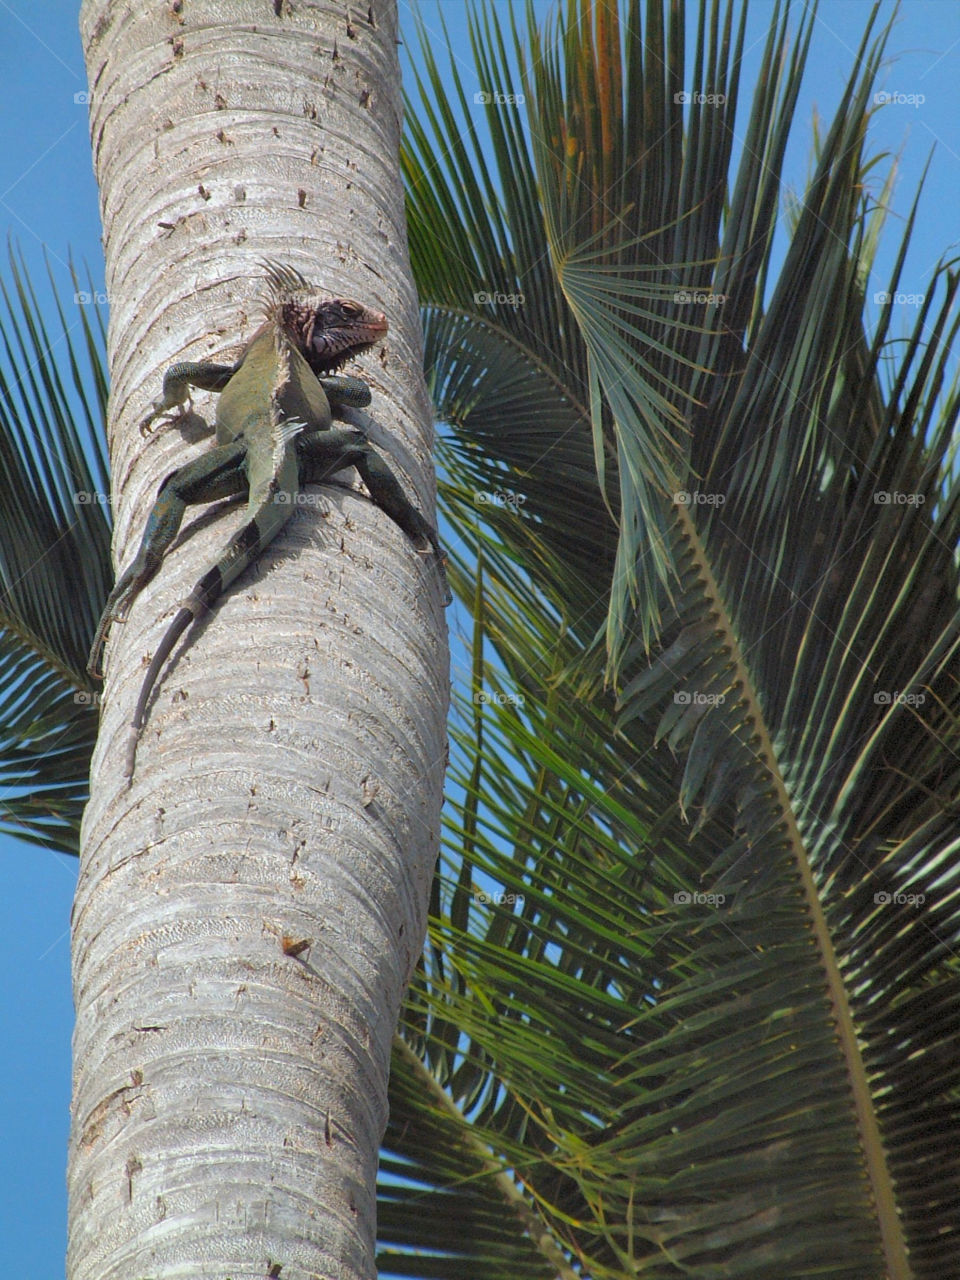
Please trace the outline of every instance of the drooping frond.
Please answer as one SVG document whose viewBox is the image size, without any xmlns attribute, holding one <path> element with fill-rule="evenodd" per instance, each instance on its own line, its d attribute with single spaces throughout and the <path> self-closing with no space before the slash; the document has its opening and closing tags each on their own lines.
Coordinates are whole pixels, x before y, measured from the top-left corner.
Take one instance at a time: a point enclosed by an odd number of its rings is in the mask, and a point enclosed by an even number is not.
<svg viewBox="0 0 960 1280">
<path fill-rule="evenodd" d="M 5 313 L 0 319 L 0 597 L 0 776 L 3 786 L 0 829 L 45 846 L 75 853 L 97 723 L 97 694 L 85 671 L 86 657 L 108 587 L 110 568 L 104 428 L 106 401 L 102 332 L 92 290 L 76 289 L 69 317 L 53 287 L 61 332 L 51 336 L 41 319 L 37 298 L 14 254 L 10 256 L 13 297 L 1 283 Z"/>
</svg>

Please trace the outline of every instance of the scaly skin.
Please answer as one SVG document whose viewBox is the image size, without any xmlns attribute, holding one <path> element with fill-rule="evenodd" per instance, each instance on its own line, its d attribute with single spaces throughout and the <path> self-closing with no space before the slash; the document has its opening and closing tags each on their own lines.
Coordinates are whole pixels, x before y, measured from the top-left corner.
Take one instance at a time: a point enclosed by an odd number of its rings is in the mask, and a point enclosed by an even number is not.
<svg viewBox="0 0 960 1280">
<path fill-rule="evenodd" d="M 333 427 L 333 411 L 345 407 L 363 407 L 371 401 L 368 386 L 358 379 L 333 376 L 343 363 L 380 340 L 388 330 L 385 316 L 346 299 L 314 300 L 304 279 L 291 269 L 267 264 L 271 292 L 266 319 L 234 366 L 178 362 L 164 376 L 163 396 L 140 426 L 146 436 L 159 416 L 188 406 L 190 385 L 220 392 L 216 420 L 217 448 L 166 477 L 146 525 L 138 555 L 117 582 L 107 602 L 91 650 L 88 671 L 100 676 L 100 657 L 111 622 L 124 620 L 130 604 L 158 569 L 181 524 L 186 506 L 246 492 L 248 521 L 229 541 L 218 561 L 199 580 L 172 621 L 148 667 L 131 724 L 125 766 L 127 778 L 134 772 L 136 748 L 152 690 L 174 645 L 196 616 L 205 611 L 281 531 L 293 512 L 303 483 L 318 483 L 344 467 L 356 466 L 374 502 L 411 538 L 420 553 L 434 555 L 442 575 L 444 557 L 434 530 L 408 501 L 391 470 L 356 427 Z"/>
</svg>

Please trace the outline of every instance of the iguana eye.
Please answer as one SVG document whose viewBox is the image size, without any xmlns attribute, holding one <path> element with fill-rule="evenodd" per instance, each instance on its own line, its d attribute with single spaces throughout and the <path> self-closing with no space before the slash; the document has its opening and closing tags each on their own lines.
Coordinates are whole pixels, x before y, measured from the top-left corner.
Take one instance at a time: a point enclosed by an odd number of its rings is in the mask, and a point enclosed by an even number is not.
<svg viewBox="0 0 960 1280">
<path fill-rule="evenodd" d="M 341 311 L 344 317 L 349 320 L 358 319 L 363 315 L 363 309 L 360 305 L 347 301 L 341 302 Z"/>
</svg>

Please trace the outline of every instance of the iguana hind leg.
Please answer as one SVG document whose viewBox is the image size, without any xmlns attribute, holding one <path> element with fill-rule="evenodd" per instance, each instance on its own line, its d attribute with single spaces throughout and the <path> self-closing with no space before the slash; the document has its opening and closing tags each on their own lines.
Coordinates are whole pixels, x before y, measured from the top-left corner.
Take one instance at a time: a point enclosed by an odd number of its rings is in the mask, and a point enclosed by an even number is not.
<svg viewBox="0 0 960 1280">
<path fill-rule="evenodd" d="M 100 620 L 88 660 L 88 673 L 99 678 L 101 653 L 111 622 L 124 620 L 128 606 L 156 572 L 181 525 L 186 506 L 211 501 L 246 491 L 248 482 L 243 465 L 246 451 L 244 445 L 235 444 L 220 447 L 171 473 L 162 483 L 154 506 L 147 521 L 137 555 L 117 581 L 109 597 Z"/>
<path fill-rule="evenodd" d="M 271 475 L 252 488 L 248 520 L 230 539 L 215 566 L 205 573 L 184 601 L 162 638 L 148 667 L 130 726 L 124 771 L 126 778 L 133 775 L 138 740 L 151 694 L 163 666 L 178 640 L 194 619 L 207 611 L 220 595 L 275 538 L 293 513 L 297 489 L 298 466 L 294 450 L 289 447 L 281 450 Z M 249 473 L 253 465 L 248 450 L 244 450 L 244 470 Z M 249 482 L 249 476 L 244 477 L 244 488 Z"/>
</svg>

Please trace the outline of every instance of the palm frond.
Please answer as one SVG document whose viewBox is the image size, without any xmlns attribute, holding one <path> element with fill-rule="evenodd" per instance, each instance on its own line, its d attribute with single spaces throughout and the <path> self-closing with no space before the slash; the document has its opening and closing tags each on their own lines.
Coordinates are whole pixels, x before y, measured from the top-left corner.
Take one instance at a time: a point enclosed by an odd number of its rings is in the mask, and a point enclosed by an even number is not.
<svg viewBox="0 0 960 1280">
<path fill-rule="evenodd" d="M 565 18 L 508 57 L 491 7 L 473 25 L 482 82 L 507 86 L 523 64 L 528 133 L 513 107 L 490 103 L 487 116 L 521 200 L 470 183 L 480 143 L 450 115 L 412 134 L 406 157 L 412 236 L 457 246 L 440 264 L 417 263 L 440 406 L 458 432 L 445 449 L 449 516 L 464 532 L 451 577 L 475 615 L 474 666 L 504 697 L 464 708 L 453 761 L 463 821 L 450 832 L 433 936 L 444 963 L 415 986 L 408 1034 L 571 1259 L 593 1276 L 942 1275 L 957 1249 L 957 1095 L 945 1068 L 960 1049 L 955 1018 L 956 862 L 958 592 L 956 470 L 950 444 L 958 410 L 948 353 L 958 325 L 952 267 L 938 270 L 908 341 L 889 342 L 890 307 L 871 326 L 865 299 L 882 216 L 869 196 L 871 91 L 888 31 L 865 35 L 853 75 L 792 214 L 783 262 L 774 256 L 783 156 L 814 21 L 808 10 L 790 47 L 784 8 L 774 12 L 738 169 L 730 178 L 745 18 L 717 2 L 701 5 L 692 68 L 685 69 L 683 5 L 602 7 L 571 1 Z M 457 291 L 458 259 L 517 295 L 547 255 L 553 274 L 528 307 L 493 311 Z M 592 641 L 603 610 L 619 702 L 604 687 Z M 473 494 L 496 483 L 525 499 L 477 517 Z M 574 479 L 585 470 L 588 418 L 598 485 Z M 488 214 L 475 238 L 461 203 Z M 556 479 L 535 451 L 562 459 Z M 888 290 L 896 294 L 906 238 Z"/>
<path fill-rule="evenodd" d="M 390 1122 L 382 1145 L 378 1186 L 378 1276 L 468 1276 L 478 1280 L 513 1280 L 517 1277 L 574 1280 L 576 1274 L 566 1263 L 560 1250 L 543 1232 L 522 1195 L 486 1149 L 483 1134 L 468 1125 L 404 1040 L 395 1038 L 390 1091 Z"/>
<path fill-rule="evenodd" d="M 106 404 L 102 332 L 93 304 L 93 290 L 79 291 L 74 273 L 75 313 L 68 321 L 51 277 L 62 332 L 52 338 L 42 320 L 38 300 L 22 265 L 10 252 L 12 293 L 0 282 L 6 313 L 0 320 L 0 502 L 0 628 L 0 776 L 4 789 L 0 828 L 21 838 L 75 854 L 97 722 L 97 694 L 85 671 L 86 657 L 110 579 L 109 528 L 105 504 L 108 494 L 103 439 Z M 79 430 L 74 415 L 81 413 L 86 430 Z"/>
</svg>

